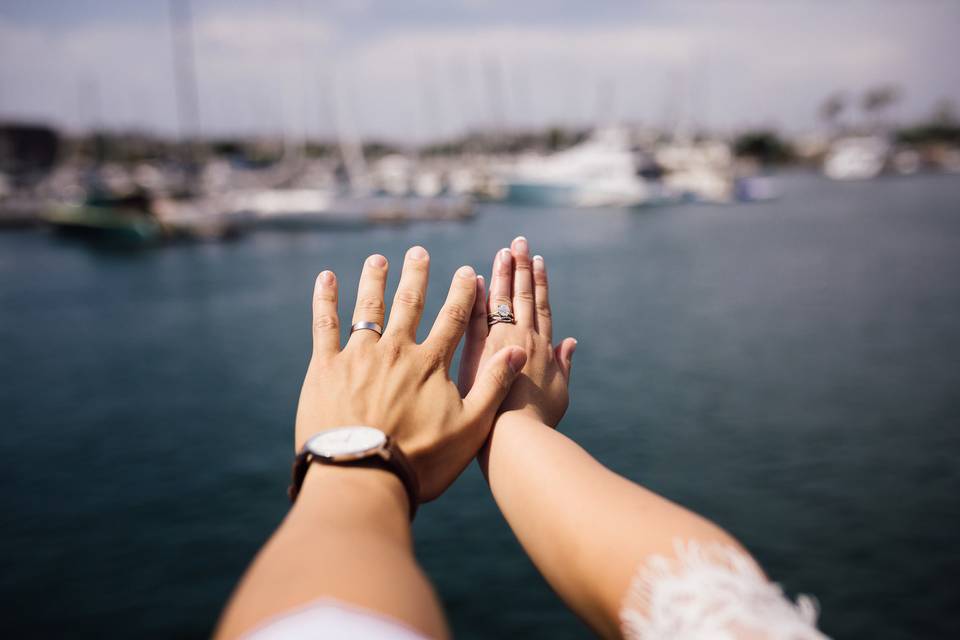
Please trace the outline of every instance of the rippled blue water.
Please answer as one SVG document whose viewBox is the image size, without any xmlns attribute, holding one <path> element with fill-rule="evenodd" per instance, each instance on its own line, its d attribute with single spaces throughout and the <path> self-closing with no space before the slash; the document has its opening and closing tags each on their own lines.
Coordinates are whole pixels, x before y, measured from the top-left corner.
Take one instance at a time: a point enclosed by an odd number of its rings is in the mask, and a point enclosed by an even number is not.
<svg viewBox="0 0 960 640">
<path fill-rule="evenodd" d="M 786 198 L 773 204 L 586 212 L 485 207 L 471 224 L 420 225 L 355 233 L 261 233 L 229 244 L 181 246 L 134 254 L 99 251 L 37 231 L 0 234 L 0 422 L 3 627 L 38 636 L 200 637 L 208 634 L 236 578 L 284 513 L 292 421 L 309 346 L 309 297 L 315 272 L 332 267 L 346 283 L 355 281 L 364 255 L 380 250 L 397 266 L 407 246 L 422 242 L 432 253 L 435 276 L 427 313 L 437 311 L 451 272 L 463 262 L 488 268 L 494 251 L 522 232 L 550 266 L 558 331 L 579 338 L 570 411 L 561 427 L 611 468 L 715 519 L 742 539 L 789 592 L 813 592 L 821 601 L 823 629 L 839 637 L 908 638 L 958 636 L 960 549 L 960 179 L 932 176 L 843 185 L 797 175 L 786 180 Z M 436 584 L 458 637 L 583 637 L 587 631 L 556 599 L 527 561 L 491 501 L 479 473 L 472 467 L 444 497 L 422 509 L 416 525 L 417 553 Z"/>
</svg>

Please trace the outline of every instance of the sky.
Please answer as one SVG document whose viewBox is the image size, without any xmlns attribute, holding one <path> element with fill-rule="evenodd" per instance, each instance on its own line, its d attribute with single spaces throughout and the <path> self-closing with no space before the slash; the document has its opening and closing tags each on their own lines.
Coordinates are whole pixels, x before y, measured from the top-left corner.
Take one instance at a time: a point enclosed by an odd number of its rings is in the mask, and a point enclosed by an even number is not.
<svg viewBox="0 0 960 640">
<path fill-rule="evenodd" d="M 818 107 L 829 94 L 841 91 L 854 100 L 871 86 L 893 82 L 904 95 L 892 114 L 902 122 L 925 117 L 942 98 L 960 103 L 960 3 L 951 0 L 790 2 L 784 0 L 692 2 L 493 0 L 190 0 L 199 117 L 178 118 L 172 42 L 183 42 L 188 34 L 181 21 L 173 29 L 169 1 L 47 0 L 0 0 L 0 119 L 45 122 L 74 132 L 99 127 L 174 135 L 182 131 L 207 135 L 364 136 L 418 144 L 481 128 L 522 128 L 552 125 L 583 126 L 624 121 L 664 127 L 699 126 L 725 131 L 768 126 L 795 133 L 816 128 Z M 853 122 L 858 115 L 852 107 L 847 117 Z"/>
</svg>

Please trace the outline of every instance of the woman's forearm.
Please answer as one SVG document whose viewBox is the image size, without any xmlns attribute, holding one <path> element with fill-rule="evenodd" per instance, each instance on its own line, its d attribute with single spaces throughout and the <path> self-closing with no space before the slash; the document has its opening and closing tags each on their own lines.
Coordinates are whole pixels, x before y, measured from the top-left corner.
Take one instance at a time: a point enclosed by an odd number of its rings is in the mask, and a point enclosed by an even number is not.
<svg viewBox="0 0 960 640">
<path fill-rule="evenodd" d="M 596 630 L 609 638 L 619 635 L 618 613 L 624 596 L 639 565 L 653 555 L 673 556 L 675 539 L 737 545 L 730 536 L 710 522 L 606 469 L 572 440 L 524 413 L 506 412 L 497 420 L 488 445 L 481 455 L 481 464 L 498 506 L 532 561 L 565 602 Z"/>
<path fill-rule="evenodd" d="M 217 638 L 234 638 L 270 618 L 317 599 L 327 598 L 366 609 L 399 621 L 431 637 L 444 637 L 448 634 L 437 598 L 414 558 L 408 514 L 408 500 L 402 484 L 394 474 L 376 469 L 331 467 L 314 464 L 308 473 L 297 501 L 287 517 L 250 566 L 223 615 L 216 634 Z"/>
</svg>

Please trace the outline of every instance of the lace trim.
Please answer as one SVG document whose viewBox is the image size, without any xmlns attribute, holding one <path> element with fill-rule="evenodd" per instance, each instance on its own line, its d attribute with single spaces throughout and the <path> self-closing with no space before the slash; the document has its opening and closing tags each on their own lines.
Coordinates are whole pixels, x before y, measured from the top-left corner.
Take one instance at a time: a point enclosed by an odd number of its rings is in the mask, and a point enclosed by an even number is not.
<svg viewBox="0 0 960 640">
<path fill-rule="evenodd" d="M 786 598 L 780 586 L 767 580 L 752 559 L 733 548 L 719 545 L 703 546 L 695 542 L 676 541 L 674 557 L 654 556 L 639 568 L 625 597 L 620 616 L 623 635 L 630 640 L 688 640 L 709 638 L 719 640 L 823 640 L 828 637 L 815 628 L 819 610 L 814 599 L 805 595 L 799 596 L 795 604 Z"/>
</svg>

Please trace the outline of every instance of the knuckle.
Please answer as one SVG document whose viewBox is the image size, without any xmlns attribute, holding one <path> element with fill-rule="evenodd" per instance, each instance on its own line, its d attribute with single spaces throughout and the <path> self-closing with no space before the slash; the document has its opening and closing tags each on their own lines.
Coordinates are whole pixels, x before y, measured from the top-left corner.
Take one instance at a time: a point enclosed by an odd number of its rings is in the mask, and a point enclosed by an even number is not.
<svg viewBox="0 0 960 640">
<path fill-rule="evenodd" d="M 384 301 L 380 298 L 369 296 L 359 297 L 357 301 L 356 306 L 358 310 L 372 312 L 381 315 L 384 313 L 385 309 Z"/>
<path fill-rule="evenodd" d="M 545 300 L 537 299 L 536 306 L 537 312 L 541 317 L 548 318 L 552 317 L 552 311 L 549 303 Z"/>
<path fill-rule="evenodd" d="M 433 371 L 439 369 L 444 368 L 446 360 L 445 354 L 443 350 L 433 347 L 423 347 L 421 354 L 422 360 L 426 371 Z"/>
<path fill-rule="evenodd" d="M 534 270 L 533 274 L 534 276 L 534 280 L 537 285 L 546 286 L 548 283 L 546 272 L 541 270 Z"/>
<path fill-rule="evenodd" d="M 515 294 L 516 299 L 522 302 L 527 303 L 532 303 L 536 300 L 532 291 L 524 290 L 517 290 Z"/>
<path fill-rule="evenodd" d="M 424 304 L 424 296 L 419 290 L 405 288 L 397 290 L 396 299 L 398 303 L 411 308 L 418 309 L 422 309 Z"/>
<path fill-rule="evenodd" d="M 332 314 L 318 314 L 313 321 L 313 328 L 318 331 L 323 330 L 339 330 L 339 320 L 337 316 Z"/>
<path fill-rule="evenodd" d="M 446 320 L 457 325 L 465 325 L 471 316 L 470 310 L 460 305 L 454 304 L 448 304 L 443 307 L 442 312 L 443 315 Z"/>
<path fill-rule="evenodd" d="M 335 302 L 337 298 L 335 292 L 331 290 L 327 289 L 319 289 L 314 295 L 314 301 L 320 303 L 318 302 L 326 303 L 331 302 Z"/>
</svg>

